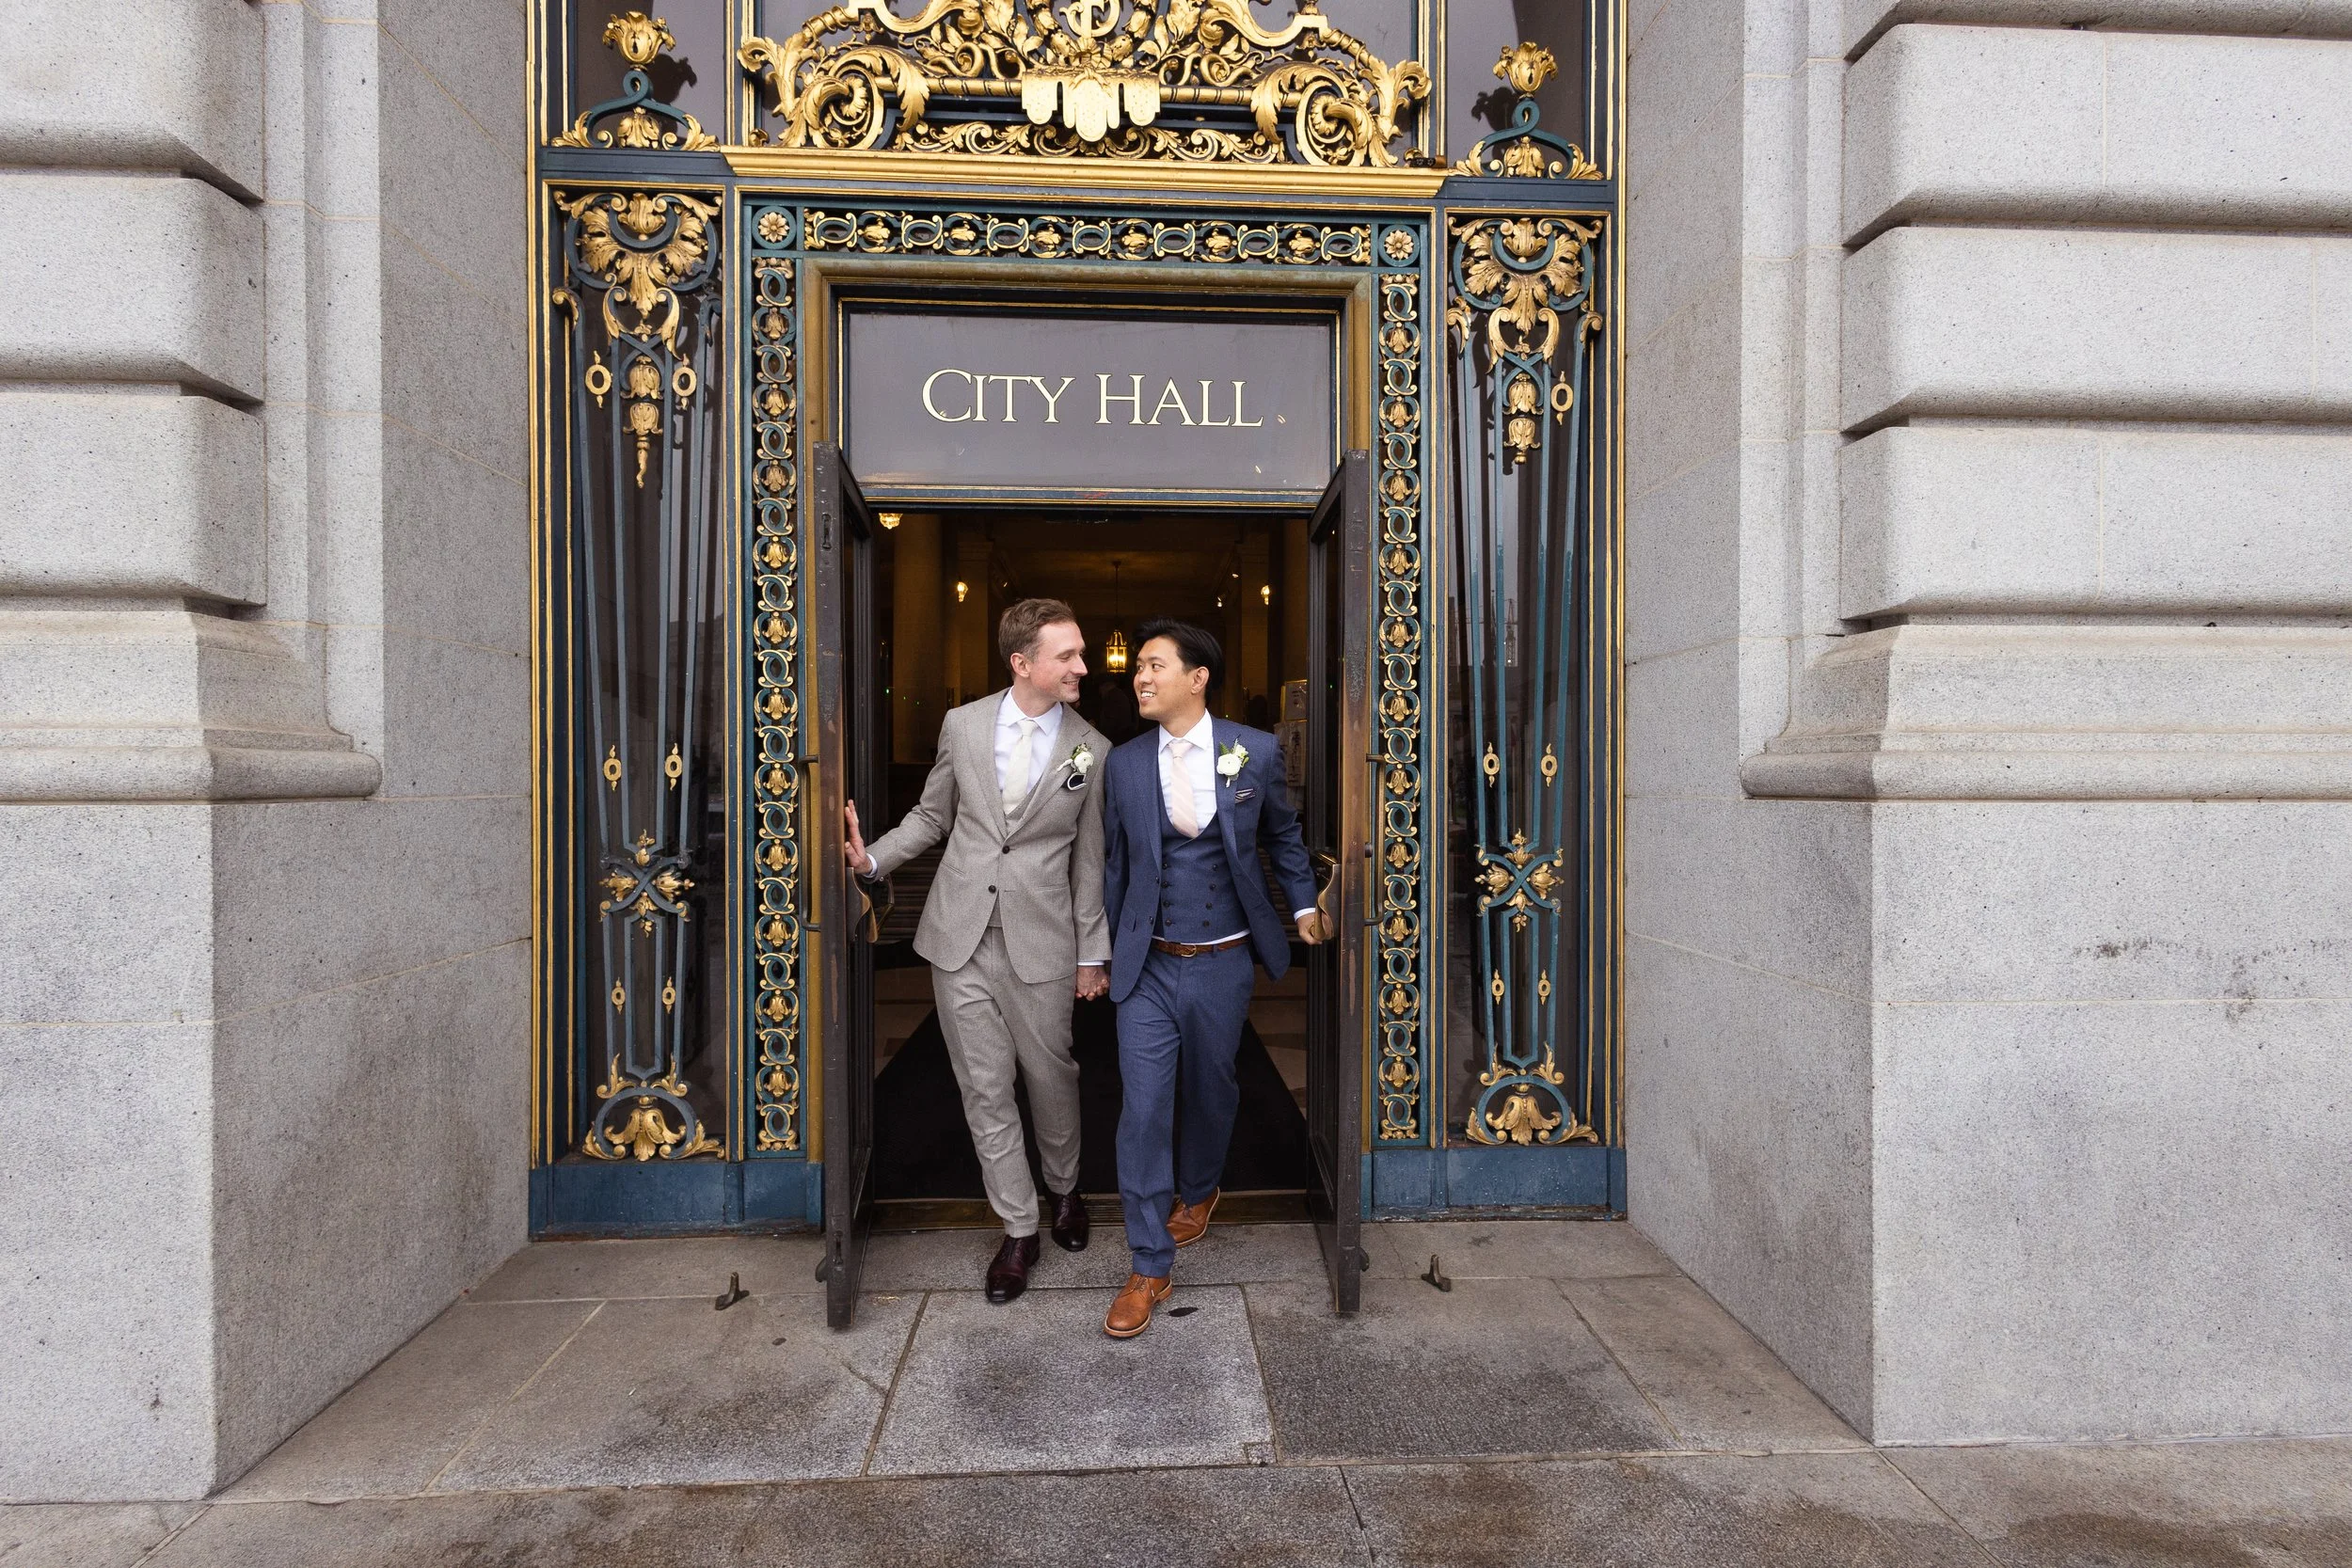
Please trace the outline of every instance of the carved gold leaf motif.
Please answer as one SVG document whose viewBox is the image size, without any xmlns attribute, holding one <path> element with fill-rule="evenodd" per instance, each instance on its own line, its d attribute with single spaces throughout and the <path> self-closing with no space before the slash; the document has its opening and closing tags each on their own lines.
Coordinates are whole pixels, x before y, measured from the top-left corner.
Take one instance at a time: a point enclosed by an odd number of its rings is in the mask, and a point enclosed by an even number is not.
<svg viewBox="0 0 2352 1568">
<path fill-rule="evenodd" d="M 1244 0 L 1070 0 L 1057 8 L 1044 0 L 932 0 L 913 19 L 898 18 L 882 0 L 850 0 L 821 13 L 783 41 L 754 38 L 739 51 L 742 67 L 769 84 L 783 147 L 1267 164 L 1293 162 L 1329 166 L 1391 166 L 1402 119 L 1431 91 L 1430 76 L 1418 62 L 1385 63 L 1306 2 L 1279 31 L 1260 26 Z M 977 111 L 1011 102 L 1022 118 L 945 117 L 950 104 Z"/>
</svg>

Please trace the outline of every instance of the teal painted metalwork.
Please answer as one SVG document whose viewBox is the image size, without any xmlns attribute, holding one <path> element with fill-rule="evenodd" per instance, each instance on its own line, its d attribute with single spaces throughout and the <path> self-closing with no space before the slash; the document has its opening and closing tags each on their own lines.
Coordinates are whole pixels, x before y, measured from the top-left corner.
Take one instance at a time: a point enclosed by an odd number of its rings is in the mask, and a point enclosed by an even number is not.
<svg viewBox="0 0 2352 1568">
<path fill-rule="evenodd" d="M 803 907 L 808 891 L 799 828 L 806 736 L 803 714 L 802 531 L 801 325 L 797 271 L 802 215 L 794 206 L 758 203 L 743 214 L 751 251 L 743 340 L 751 376 L 744 405 L 747 428 L 745 582 L 747 586 L 746 766 L 739 795 L 753 806 L 749 832 L 738 834 L 747 859 L 745 918 L 755 971 L 750 990 L 751 1157 L 805 1157 Z"/>
<path fill-rule="evenodd" d="M 1474 1016 L 1486 1058 L 1462 1128 L 1475 1142 L 1551 1145 L 1597 1140 L 1594 1101 L 1607 1044 L 1588 1030 L 1581 958 L 1609 938 L 1563 907 L 1567 890 L 1591 879 L 1593 776 L 1579 718 L 1591 660 L 1575 641 L 1587 582 L 1577 553 L 1592 511 L 1587 423 L 1589 343 L 1601 324 L 1593 294 L 1601 221 L 1541 213 L 1457 216 L 1450 223 L 1454 354 L 1454 546 L 1467 694 L 1477 995 Z"/>
<path fill-rule="evenodd" d="M 706 721 L 716 652 L 706 636 L 721 577 L 716 553 L 717 369 L 721 311 L 718 205 L 684 192 L 634 190 L 557 196 L 564 284 L 554 298 L 567 324 L 565 451 L 572 504 L 570 543 L 578 575 L 573 794 L 593 800 L 593 846 L 579 864 L 580 901 L 597 900 L 590 957 L 579 966 L 580 1028 L 577 1115 L 584 1124 L 578 1147 L 599 1159 L 674 1160 L 721 1151 L 708 1125 L 709 1085 L 691 1077 L 715 1006 L 698 885 L 712 876 L 705 840 L 707 798 L 718 764 Z"/>
</svg>

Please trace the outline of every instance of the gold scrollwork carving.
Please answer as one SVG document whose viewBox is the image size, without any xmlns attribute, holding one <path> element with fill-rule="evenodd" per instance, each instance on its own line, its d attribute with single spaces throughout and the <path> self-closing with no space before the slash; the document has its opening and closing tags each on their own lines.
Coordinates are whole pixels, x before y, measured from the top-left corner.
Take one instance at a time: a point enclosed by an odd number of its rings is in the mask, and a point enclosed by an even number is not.
<svg viewBox="0 0 2352 1568">
<path fill-rule="evenodd" d="M 1454 220 L 1451 230 L 1456 243 L 1455 287 L 1446 309 L 1450 327 L 1467 341 L 1483 319 L 1485 342 L 1501 377 L 1504 445 L 1514 462 L 1527 462 L 1540 443 L 1543 413 L 1564 421 L 1573 404 L 1573 390 L 1565 401 L 1539 384 L 1539 372 L 1557 354 L 1562 339 L 1562 310 L 1580 309 L 1581 333 L 1600 331 L 1602 319 L 1592 307 L 1585 263 L 1586 250 L 1599 237 L 1599 222 L 1581 223 L 1563 215 L 1467 216 Z"/>
<path fill-rule="evenodd" d="M 1537 178 L 1597 181 L 1608 178 L 1578 146 L 1536 128 L 1539 116 L 1532 96 L 1557 72 L 1557 61 L 1549 49 L 1524 40 L 1503 52 L 1492 71 L 1519 95 L 1511 127 L 1479 141 L 1453 168 L 1455 173 L 1480 177 Z"/>
<path fill-rule="evenodd" d="M 751 403 L 755 419 L 750 564 L 755 603 L 752 706 L 754 752 L 765 760 L 754 779 L 755 969 L 752 1001 L 755 1061 L 752 1074 L 754 1148 L 761 1153 L 788 1154 L 803 1150 L 801 847 L 799 837 L 801 717 L 799 426 L 794 261 L 787 255 L 756 255 L 749 316 L 754 365 Z M 753 219 L 754 232 L 769 246 L 790 242 L 796 230 L 789 209 L 769 208 Z"/>
<path fill-rule="evenodd" d="M 1403 118 L 1432 90 L 1428 72 L 1418 62 L 1385 63 L 1303 0 L 1289 25 L 1272 32 L 1252 19 L 1246 0 L 930 0 L 916 17 L 901 20 L 883 0 L 850 0 L 821 13 L 783 41 L 754 38 L 739 51 L 743 69 L 768 81 L 784 147 L 1194 162 L 1389 167 Z M 951 103 L 982 110 L 950 124 L 942 112 Z"/>
<path fill-rule="evenodd" d="M 1380 274 L 1381 318 L 1378 328 L 1377 535 L 1375 551 L 1379 627 L 1375 648 L 1375 749 L 1379 759 L 1378 858 L 1385 870 L 1378 880 L 1376 914 L 1378 987 L 1375 1140 L 1387 1144 L 1418 1142 L 1427 1126 L 1422 910 L 1424 797 L 1422 662 L 1426 646 L 1422 507 L 1423 315 L 1421 275 L 1414 271 Z M 1419 233 L 1397 225 L 1383 236 L 1381 255 L 1401 261 L 1422 253 Z"/>
<path fill-rule="evenodd" d="M 705 132 L 696 117 L 653 98 L 646 70 L 662 53 L 677 44 L 665 20 L 637 9 L 612 15 L 600 40 L 619 53 L 629 68 L 623 76 L 624 97 L 582 111 L 570 129 L 554 139 L 554 145 L 636 150 L 708 150 L 718 145 L 716 138 Z M 620 118 L 599 128 L 596 123 L 616 113 Z"/>
</svg>

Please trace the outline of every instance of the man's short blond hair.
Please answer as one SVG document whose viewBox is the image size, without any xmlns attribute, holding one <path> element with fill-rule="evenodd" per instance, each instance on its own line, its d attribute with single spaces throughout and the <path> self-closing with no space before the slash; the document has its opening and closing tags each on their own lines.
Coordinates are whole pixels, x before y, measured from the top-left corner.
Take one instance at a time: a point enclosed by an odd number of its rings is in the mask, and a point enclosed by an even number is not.
<svg viewBox="0 0 2352 1568">
<path fill-rule="evenodd" d="M 1000 655 L 1008 663 L 1016 655 L 1033 657 L 1043 629 L 1051 625 L 1066 623 L 1075 625 L 1077 618 L 1070 606 L 1061 600 L 1050 598 L 1025 598 L 1009 606 L 1000 617 L 997 635 Z"/>
</svg>

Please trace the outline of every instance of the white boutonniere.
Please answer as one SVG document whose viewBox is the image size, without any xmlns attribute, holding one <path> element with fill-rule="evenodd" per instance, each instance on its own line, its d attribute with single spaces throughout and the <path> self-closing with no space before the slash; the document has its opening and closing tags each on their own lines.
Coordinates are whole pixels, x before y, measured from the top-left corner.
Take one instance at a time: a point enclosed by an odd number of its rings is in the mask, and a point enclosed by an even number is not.
<svg viewBox="0 0 2352 1568">
<path fill-rule="evenodd" d="M 1248 760 L 1248 752 L 1243 745 L 1235 743 L 1221 750 L 1216 764 L 1216 770 L 1220 776 L 1230 780 L 1238 776 Z"/>
<path fill-rule="evenodd" d="M 1082 743 L 1073 748 L 1065 765 L 1070 770 L 1071 776 L 1065 783 L 1064 788 L 1073 790 L 1083 786 L 1089 773 L 1094 763 L 1094 757 L 1090 748 Z"/>
</svg>

